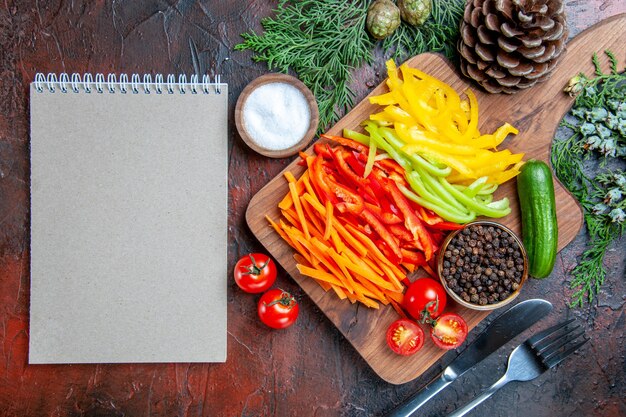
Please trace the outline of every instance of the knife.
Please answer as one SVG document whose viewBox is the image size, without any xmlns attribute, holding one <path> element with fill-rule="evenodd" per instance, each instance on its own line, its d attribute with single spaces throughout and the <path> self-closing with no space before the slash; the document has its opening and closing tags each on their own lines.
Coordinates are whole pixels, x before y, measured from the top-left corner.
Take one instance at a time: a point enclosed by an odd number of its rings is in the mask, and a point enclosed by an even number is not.
<svg viewBox="0 0 626 417">
<path fill-rule="evenodd" d="M 463 374 L 472 368 L 502 346 L 545 316 L 552 310 L 552 304 L 546 300 L 538 299 L 532 299 L 521 302 L 510 308 L 495 319 L 478 337 L 475 341 L 471 344 L 448 365 L 440 375 L 407 401 L 391 411 L 386 417 L 409 417 L 424 404 L 435 395 Z"/>
</svg>

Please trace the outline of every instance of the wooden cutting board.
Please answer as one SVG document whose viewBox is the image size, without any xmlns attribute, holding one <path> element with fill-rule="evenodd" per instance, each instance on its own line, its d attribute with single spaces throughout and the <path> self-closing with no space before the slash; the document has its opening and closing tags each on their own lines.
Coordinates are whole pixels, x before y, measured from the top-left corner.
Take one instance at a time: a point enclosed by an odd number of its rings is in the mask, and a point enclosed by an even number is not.
<svg viewBox="0 0 626 417">
<path fill-rule="evenodd" d="M 316 282 L 300 275 L 296 268 L 292 250 L 269 226 L 264 216 L 268 215 L 275 220 L 279 218 L 278 203 L 289 190 L 281 173 L 256 194 L 248 205 L 246 219 L 251 231 L 336 326 L 380 377 L 393 384 L 405 383 L 421 375 L 445 353 L 428 341 L 418 354 L 407 358 L 394 354 L 386 347 L 385 332 L 390 323 L 399 317 L 390 306 L 375 310 L 337 298 L 333 292 L 324 292 Z M 514 95 L 489 95 L 471 86 L 477 96 L 480 112 L 480 131 L 491 132 L 506 121 L 519 129 L 520 133 L 503 144 L 514 152 L 526 152 L 526 159 L 534 158 L 548 161 L 551 142 L 558 124 L 574 101 L 561 91 L 569 79 L 581 71 L 590 75 L 594 72 L 590 57 L 595 52 L 602 53 L 606 49 L 613 50 L 620 62 L 620 68 L 624 68 L 626 52 L 626 15 L 620 15 L 600 23 L 579 35 L 569 43 L 566 54 L 548 81 Z M 559 228 L 559 251 L 578 234 L 583 222 L 581 209 L 575 200 L 557 181 L 555 187 Z M 448 83 L 459 93 L 470 85 L 448 61 L 438 54 L 422 54 L 407 61 L 408 65 L 417 68 Z M 343 128 L 357 129 L 360 123 L 379 108 L 365 99 L 330 130 L 330 134 L 340 134 Z M 513 213 L 500 221 L 520 233 L 520 218 L 515 181 L 510 181 L 497 191 L 496 199 L 508 195 Z M 460 312 L 472 329 L 490 313 L 470 310 L 453 304 L 449 310 Z M 286 169 L 298 176 L 304 171 L 294 160 Z M 382 82 L 370 95 L 378 95 L 388 90 Z"/>
</svg>

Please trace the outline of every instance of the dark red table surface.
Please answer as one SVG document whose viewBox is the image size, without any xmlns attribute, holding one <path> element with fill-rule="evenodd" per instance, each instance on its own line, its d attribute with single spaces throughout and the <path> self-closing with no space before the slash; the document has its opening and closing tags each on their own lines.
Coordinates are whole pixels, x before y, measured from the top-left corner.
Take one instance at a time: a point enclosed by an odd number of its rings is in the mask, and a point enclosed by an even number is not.
<svg viewBox="0 0 626 417">
<path fill-rule="evenodd" d="M 228 361 L 224 364 L 27 365 L 29 305 L 29 115 L 28 86 L 37 72 L 193 73 L 189 39 L 197 45 L 201 70 L 220 72 L 229 84 L 230 133 L 228 270 L 242 254 L 262 249 L 245 224 L 244 215 L 249 199 L 291 160 L 271 160 L 251 152 L 237 135 L 232 116 L 236 98 L 247 83 L 268 70 L 264 65 L 252 62 L 250 53 L 233 51 L 243 31 L 260 28 L 259 19 L 270 14 L 274 1 L 199 2 L 166 0 L 136 1 L 25 1 L 5 0 L 0 9 L 0 416 L 379 416 L 421 388 L 456 355 L 452 352 L 417 380 L 401 386 L 389 385 L 378 377 L 324 315 L 281 269 L 277 284 L 297 295 L 302 305 L 298 323 L 285 331 L 269 331 L 256 319 L 256 297 L 242 293 L 228 275 Z M 584 231 L 559 255 L 553 276 L 526 286 L 521 298 L 543 297 L 555 304 L 554 312 L 537 327 L 543 327 L 567 317 L 578 317 L 591 340 L 574 357 L 534 381 L 508 385 L 476 410 L 474 415 L 503 416 L 626 416 L 624 362 L 625 239 L 621 240 L 605 258 L 610 273 L 594 307 L 571 311 L 566 305 L 570 293 L 567 273 L 575 264 L 589 239 Z M 422 415 L 443 415 L 464 404 L 497 379 L 514 344 L 509 345 L 457 381 L 424 407 Z M 626 3 L 620 0 L 578 0 L 565 2 L 572 36 L 607 17 L 626 11 Z M 371 69 L 361 70 L 354 88 L 359 99 L 383 79 L 383 62 L 379 59 Z M 523 341 L 529 331 L 515 340 Z"/>
</svg>

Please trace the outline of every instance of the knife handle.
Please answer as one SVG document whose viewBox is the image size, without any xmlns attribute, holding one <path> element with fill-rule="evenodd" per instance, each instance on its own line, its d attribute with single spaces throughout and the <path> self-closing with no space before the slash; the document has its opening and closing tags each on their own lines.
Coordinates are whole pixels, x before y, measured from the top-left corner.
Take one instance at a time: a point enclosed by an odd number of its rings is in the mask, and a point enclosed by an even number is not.
<svg viewBox="0 0 626 417">
<path fill-rule="evenodd" d="M 427 385 L 412 397 L 392 410 L 386 417 L 409 417 L 430 399 L 456 379 L 457 375 L 448 368 L 446 368 L 442 374 Z"/>
</svg>

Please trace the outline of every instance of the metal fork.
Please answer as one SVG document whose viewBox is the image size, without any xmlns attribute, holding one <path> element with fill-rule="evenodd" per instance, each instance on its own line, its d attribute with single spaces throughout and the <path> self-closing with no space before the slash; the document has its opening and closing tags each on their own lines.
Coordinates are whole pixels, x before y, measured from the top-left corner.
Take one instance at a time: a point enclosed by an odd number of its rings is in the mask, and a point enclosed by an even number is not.
<svg viewBox="0 0 626 417">
<path fill-rule="evenodd" d="M 472 409 L 487 399 L 503 386 L 512 381 L 528 381 L 537 377 L 558 364 L 588 341 L 587 339 L 575 342 L 578 337 L 584 334 L 583 330 L 574 332 L 580 328 L 580 324 L 569 326 L 575 319 L 570 319 L 547 329 L 530 338 L 513 350 L 509 358 L 506 372 L 501 378 L 474 400 L 452 413 L 447 417 L 458 417 L 466 415 Z"/>
</svg>

